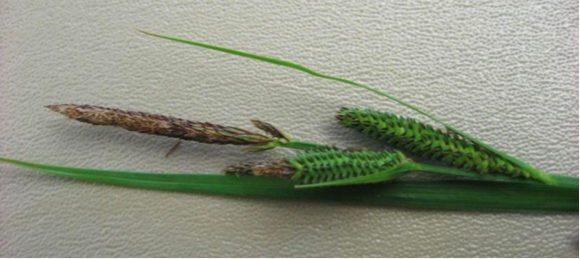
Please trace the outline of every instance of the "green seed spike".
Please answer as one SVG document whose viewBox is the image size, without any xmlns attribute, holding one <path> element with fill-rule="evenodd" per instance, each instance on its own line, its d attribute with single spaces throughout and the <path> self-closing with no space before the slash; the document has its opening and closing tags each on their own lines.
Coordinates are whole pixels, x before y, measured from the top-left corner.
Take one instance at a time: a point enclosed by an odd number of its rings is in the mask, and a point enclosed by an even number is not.
<svg viewBox="0 0 580 259">
<path fill-rule="evenodd" d="M 227 174 L 263 176 L 267 176 L 293 180 L 297 188 L 303 188 L 350 185 L 377 183 L 396 179 L 408 173 L 419 171 L 473 178 L 478 180 L 489 181 L 519 183 L 540 183 L 534 179 L 516 178 L 502 174 L 478 174 L 458 168 L 437 166 L 417 163 L 407 158 L 399 151 L 385 151 L 379 152 L 332 149 L 312 149 L 288 159 L 272 158 L 272 160 L 227 167 L 223 172 Z M 562 182 L 558 184 L 570 185 L 570 182 Z"/>
<path fill-rule="evenodd" d="M 399 167 L 408 161 L 402 153 L 398 151 L 390 152 L 392 151 L 374 152 L 366 151 L 330 150 L 316 150 L 303 153 L 289 159 L 289 164 L 293 172 L 292 178 L 299 186 L 306 187 L 340 185 L 347 185 L 363 183 L 368 183 L 368 176 L 375 176 L 373 182 L 385 181 L 400 175 L 391 174 L 392 169 Z M 382 177 L 375 177 L 381 173 Z"/>
<path fill-rule="evenodd" d="M 419 155 L 444 162 L 449 165 L 484 174 L 489 173 L 500 173 L 515 177 L 540 179 L 508 161 L 476 145 L 457 134 L 453 134 L 434 128 L 430 125 L 419 122 L 413 119 L 382 112 L 352 108 L 342 108 L 336 116 L 343 125 L 381 140 L 395 147 L 413 154 Z"/>
</svg>

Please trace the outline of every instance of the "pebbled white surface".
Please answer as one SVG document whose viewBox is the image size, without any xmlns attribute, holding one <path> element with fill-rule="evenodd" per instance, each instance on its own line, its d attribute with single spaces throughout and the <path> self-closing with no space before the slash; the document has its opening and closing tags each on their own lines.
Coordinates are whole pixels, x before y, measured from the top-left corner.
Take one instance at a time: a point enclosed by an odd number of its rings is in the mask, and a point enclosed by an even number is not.
<svg viewBox="0 0 580 259">
<path fill-rule="evenodd" d="M 319 70 L 372 85 L 426 109 L 462 129 L 542 169 L 578 176 L 578 1 L 420 1 L 392 4 L 381 1 L 359 1 L 300 3 L 293 1 L 216 2 L 100 1 L 1 1 L 0 7 L 0 156 L 61 165 L 145 171 L 219 172 L 223 165 L 269 156 L 280 151 L 248 156 L 239 148 L 186 143 L 168 159 L 163 157 L 175 140 L 141 135 L 107 127 L 96 127 L 70 121 L 42 107 L 47 104 L 62 103 L 91 104 L 158 113 L 249 128 L 248 118 L 259 118 L 272 123 L 298 138 L 325 143 L 381 147 L 335 123 L 333 116 L 340 106 L 356 106 L 410 113 L 371 94 L 279 67 L 139 35 L 131 26 L 296 61 Z M 8 257 L 63 256 L 256 256 L 529 257 L 578 257 L 578 216 L 462 212 L 234 198 L 142 190 L 94 184 L 52 177 L 0 164 L 0 255 Z"/>
</svg>

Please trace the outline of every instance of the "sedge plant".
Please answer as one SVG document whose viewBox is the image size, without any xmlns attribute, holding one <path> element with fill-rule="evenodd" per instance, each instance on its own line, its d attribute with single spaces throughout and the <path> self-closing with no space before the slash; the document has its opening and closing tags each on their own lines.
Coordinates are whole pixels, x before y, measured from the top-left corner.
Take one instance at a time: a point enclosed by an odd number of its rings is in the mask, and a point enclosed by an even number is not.
<svg viewBox="0 0 580 259">
<path fill-rule="evenodd" d="M 553 212 L 557 211 L 578 212 L 578 178 L 546 173 L 463 132 L 416 107 L 377 89 L 346 79 L 324 74 L 292 62 L 199 42 L 146 32 L 138 30 L 147 35 L 291 68 L 321 78 L 335 81 L 367 90 L 404 106 L 431 119 L 441 125 L 442 129 L 408 118 L 389 113 L 356 108 L 341 108 L 336 117 L 340 123 L 389 145 L 392 149 L 376 151 L 337 147 L 297 140 L 268 123 L 257 120 L 251 121 L 254 126 L 267 134 L 262 134 L 239 128 L 140 112 L 134 112 L 89 105 L 61 104 L 46 107 L 78 121 L 98 125 L 116 126 L 132 131 L 212 144 L 246 145 L 248 151 L 263 151 L 275 148 L 288 148 L 298 150 L 296 155 L 286 158 L 275 157 L 267 161 L 252 162 L 227 167 L 224 175 L 202 174 L 164 174 L 101 170 L 45 165 L 5 158 L 0 158 L 0 162 L 11 164 L 55 175 L 125 186 L 165 190 L 200 192 L 227 195 L 314 200 L 329 200 L 429 208 L 476 209 Z M 397 181 L 401 176 L 416 171 L 458 176 L 462 178 L 456 180 L 416 181 Z M 421 156 L 430 159 L 435 163 L 417 163 L 404 153 Z"/>
</svg>

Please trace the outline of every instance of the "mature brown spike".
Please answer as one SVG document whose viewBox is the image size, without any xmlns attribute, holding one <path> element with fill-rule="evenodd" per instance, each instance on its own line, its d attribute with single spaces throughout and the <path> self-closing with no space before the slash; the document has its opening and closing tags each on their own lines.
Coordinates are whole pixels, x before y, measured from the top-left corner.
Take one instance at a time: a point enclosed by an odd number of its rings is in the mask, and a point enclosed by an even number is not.
<svg viewBox="0 0 580 259">
<path fill-rule="evenodd" d="M 213 124 L 209 123 L 185 120 L 173 117 L 140 112 L 126 111 L 115 109 L 89 105 L 60 104 L 45 106 L 48 108 L 64 115 L 72 119 L 95 125 L 117 126 L 132 131 L 149 134 L 166 136 L 180 139 L 215 144 L 252 145 L 261 145 L 269 143 L 274 140 L 263 135 L 238 128 Z"/>
</svg>

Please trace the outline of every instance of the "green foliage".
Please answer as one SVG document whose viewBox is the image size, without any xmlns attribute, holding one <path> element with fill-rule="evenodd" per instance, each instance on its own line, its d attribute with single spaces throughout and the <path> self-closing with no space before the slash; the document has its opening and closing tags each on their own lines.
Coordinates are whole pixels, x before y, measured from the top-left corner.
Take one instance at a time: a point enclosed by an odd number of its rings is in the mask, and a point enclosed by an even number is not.
<svg viewBox="0 0 580 259">
<path fill-rule="evenodd" d="M 530 184 L 472 181 L 397 181 L 386 184 L 346 186 L 341 187 L 296 189 L 290 181 L 267 177 L 223 175 L 213 174 L 145 173 L 109 170 L 103 170 L 46 165 L 4 158 L 0 158 L 0 163 L 5 163 L 54 175 L 95 182 L 131 187 L 170 191 L 189 192 L 234 196 L 318 201 L 346 202 L 358 204 L 396 206 L 415 208 L 426 208 L 531 212 L 559 212 L 578 213 L 578 179 L 575 187 L 550 186 L 542 184 Z"/>
<path fill-rule="evenodd" d="M 384 112 L 351 108 L 342 108 L 336 116 L 344 126 L 351 128 L 405 151 L 444 162 L 450 165 L 481 173 L 501 173 L 516 177 L 530 178 L 530 173 L 477 145 L 459 135 L 447 132 L 434 128 L 430 125 L 419 122 L 413 119 Z"/>
</svg>

